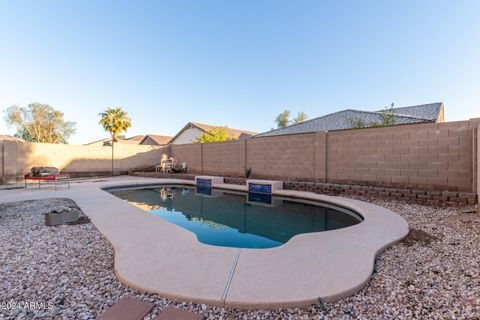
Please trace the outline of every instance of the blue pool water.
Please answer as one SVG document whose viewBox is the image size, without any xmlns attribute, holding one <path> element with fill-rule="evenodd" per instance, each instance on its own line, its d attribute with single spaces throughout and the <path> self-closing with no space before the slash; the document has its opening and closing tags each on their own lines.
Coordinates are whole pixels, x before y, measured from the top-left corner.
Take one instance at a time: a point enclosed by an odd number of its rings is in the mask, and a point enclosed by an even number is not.
<svg viewBox="0 0 480 320">
<path fill-rule="evenodd" d="M 160 186 L 154 187 L 110 191 L 116 196 L 159 217 L 184 228 L 194 233 L 200 242 L 211 245 L 244 248 L 269 248 L 279 246 L 285 243 L 295 235 L 303 233 L 319 232 L 352 226 L 360 222 L 361 218 L 356 214 L 345 209 L 326 204 L 308 202 L 263 194 L 245 193 L 187 186 Z"/>
</svg>

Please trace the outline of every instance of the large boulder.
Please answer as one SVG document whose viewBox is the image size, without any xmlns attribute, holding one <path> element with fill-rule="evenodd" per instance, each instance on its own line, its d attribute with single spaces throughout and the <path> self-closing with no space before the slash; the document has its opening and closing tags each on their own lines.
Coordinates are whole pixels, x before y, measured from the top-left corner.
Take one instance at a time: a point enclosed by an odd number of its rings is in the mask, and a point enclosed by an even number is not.
<svg viewBox="0 0 480 320">
<path fill-rule="evenodd" d="M 31 170 L 31 175 L 34 176 L 38 177 L 39 176 L 46 176 L 50 175 L 57 174 L 59 173 L 59 169 L 55 167 L 41 166 L 37 166 L 39 167 L 32 167 Z"/>
</svg>

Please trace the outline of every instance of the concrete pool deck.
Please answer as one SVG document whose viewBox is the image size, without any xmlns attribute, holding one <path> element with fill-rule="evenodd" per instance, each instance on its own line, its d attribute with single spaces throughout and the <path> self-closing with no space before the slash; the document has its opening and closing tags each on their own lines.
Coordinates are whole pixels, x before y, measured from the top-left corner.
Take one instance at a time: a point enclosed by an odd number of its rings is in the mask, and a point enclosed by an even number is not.
<svg viewBox="0 0 480 320">
<path fill-rule="evenodd" d="M 361 201 L 306 192 L 287 190 L 279 190 L 274 194 L 333 203 L 350 208 L 362 215 L 364 219 L 361 223 L 347 228 L 317 233 L 299 234 L 282 246 L 268 249 L 243 249 L 211 246 L 199 242 L 194 234 L 132 205 L 106 192 L 101 188 L 129 185 L 181 183 L 191 185 L 194 181 L 167 179 L 133 178 L 118 180 L 72 184 L 72 189 L 50 189 L 8 190 L 0 191 L 0 202 L 7 202 L 51 198 L 68 198 L 74 200 L 97 228 L 112 245 L 115 251 L 115 271 L 120 281 L 134 288 L 158 294 L 169 298 L 239 308 L 272 308 L 310 305 L 319 301 L 331 302 L 353 294 L 364 286 L 369 280 L 373 271 L 375 256 L 389 245 L 405 237 L 409 231 L 405 220 L 390 210 Z M 222 185 L 221 189 L 246 190 L 246 186 Z"/>
</svg>

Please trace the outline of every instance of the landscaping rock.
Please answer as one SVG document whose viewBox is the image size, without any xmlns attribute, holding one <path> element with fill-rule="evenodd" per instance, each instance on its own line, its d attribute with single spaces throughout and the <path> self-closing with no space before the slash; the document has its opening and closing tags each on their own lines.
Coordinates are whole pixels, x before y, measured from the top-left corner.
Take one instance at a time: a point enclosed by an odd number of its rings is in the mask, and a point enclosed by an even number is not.
<svg viewBox="0 0 480 320">
<path fill-rule="evenodd" d="M 406 219 L 412 231 L 405 241 L 386 249 L 376 260 L 374 274 L 368 284 L 357 293 L 336 303 L 320 303 L 304 308 L 291 308 L 272 310 L 238 310 L 174 300 L 132 289 L 118 282 L 113 269 L 114 255 L 113 249 L 92 224 L 66 225 L 50 228 L 43 224 L 44 215 L 59 207 L 76 208 L 75 202 L 64 199 L 52 199 L 0 204 L 0 262 L 0 302 L 19 301 L 50 302 L 54 308 L 43 310 L 0 310 L 0 319 L 94 319 L 124 296 L 130 296 L 155 303 L 154 311 L 144 319 L 153 319 L 168 305 L 184 310 L 204 314 L 207 319 L 422 319 L 480 319 L 480 215 L 465 212 L 475 210 L 473 206 L 441 208 L 427 207 L 395 200 L 381 199 L 356 195 L 351 197 L 386 207 L 398 213 Z"/>
<path fill-rule="evenodd" d="M 59 173 L 59 169 L 55 167 L 42 166 L 38 166 L 36 167 L 32 167 L 31 170 L 31 174 L 34 176 L 41 176 L 48 175 L 57 174 Z"/>
</svg>

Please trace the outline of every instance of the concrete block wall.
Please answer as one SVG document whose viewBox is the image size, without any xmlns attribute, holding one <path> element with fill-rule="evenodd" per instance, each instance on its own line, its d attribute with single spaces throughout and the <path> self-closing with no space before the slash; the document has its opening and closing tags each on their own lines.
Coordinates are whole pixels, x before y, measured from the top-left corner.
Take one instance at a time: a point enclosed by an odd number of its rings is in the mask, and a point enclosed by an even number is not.
<svg viewBox="0 0 480 320">
<path fill-rule="evenodd" d="M 284 180 L 298 180 L 313 181 L 315 177 L 315 133 L 308 134 L 290 135 L 274 137 L 263 137 L 248 139 L 246 143 L 246 167 L 252 169 L 253 177 Z"/>
<path fill-rule="evenodd" d="M 254 178 L 303 181 L 320 183 L 357 184 L 377 186 L 463 192 L 477 192 L 478 174 L 477 128 L 480 124 L 480 118 L 467 121 L 406 125 L 381 128 L 375 128 L 255 138 L 239 141 L 219 143 L 173 146 L 172 151 L 173 156 L 187 162 L 192 172 L 233 176 L 243 176 L 245 168 L 251 168 Z"/>
<path fill-rule="evenodd" d="M 328 134 L 327 158 L 328 168 L 327 175 L 329 181 L 340 183 L 365 182 L 369 184 L 388 185 L 459 191 L 472 191 L 474 183 L 473 178 L 473 166 L 474 162 L 472 132 L 474 121 L 449 122 L 448 123 L 411 125 L 383 128 L 355 130 L 332 132 Z"/>
<path fill-rule="evenodd" d="M 245 171 L 245 140 L 241 141 L 233 141 L 203 144 L 203 174 L 223 175 L 232 176 L 244 175 Z"/>
<path fill-rule="evenodd" d="M 478 149 L 480 118 L 467 121 L 396 126 L 392 127 L 314 133 L 258 138 L 218 143 L 173 145 L 169 148 L 154 146 L 143 146 L 119 143 L 115 145 L 115 166 L 118 171 L 139 170 L 159 163 L 162 155 L 168 153 L 175 158 L 177 163 L 186 161 L 189 173 L 199 173 L 237 177 L 244 176 L 246 168 L 252 168 L 253 178 L 264 178 L 288 181 L 301 181 L 321 183 L 352 184 L 399 188 L 411 188 L 427 190 L 478 193 L 480 181 L 479 148 Z M 95 146 L 24 143 L 8 141 L 3 143 L 3 172 L 6 177 L 21 176 L 33 166 L 44 165 L 59 167 L 64 172 L 109 172 L 111 164 L 111 147 Z"/>
<path fill-rule="evenodd" d="M 6 180 L 18 179 L 31 170 L 29 169 L 34 166 L 53 166 L 59 168 L 62 172 L 79 173 L 99 173 L 111 171 L 111 154 L 112 148 L 107 146 L 73 145 L 59 144 L 31 143 L 7 141 L 3 143 L 3 173 Z M 142 170 L 147 167 L 152 166 L 159 163 L 163 153 L 169 152 L 162 147 L 116 143 L 115 146 L 115 162 L 114 164 L 116 172 L 124 172 L 134 170 Z"/>
<path fill-rule="evenodd" d="M 327 176 L 328 178 L 327 172 L 328 168 L 327 161 L 327 156 L 328 152 L 327 147 L 328 132 L 317 132 L 315 135 L 315 143 L 314 147 L 315 151 L 314 164 L 315 169 L 314 176 L 314 180 L 317 182 L 327 182 Z"/>
<path fill-rule="evenodd" d="M 171 156 L 174 157 L 176 163 L 186 162 L 188 167 L 188 171 L 194 173 L 202 173 L 202 163 L 203 151 L 202 153 L 203 144 L 176 144 L 171 146 Z"/>
</svg>

